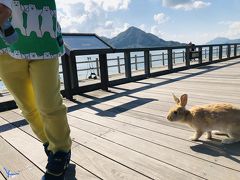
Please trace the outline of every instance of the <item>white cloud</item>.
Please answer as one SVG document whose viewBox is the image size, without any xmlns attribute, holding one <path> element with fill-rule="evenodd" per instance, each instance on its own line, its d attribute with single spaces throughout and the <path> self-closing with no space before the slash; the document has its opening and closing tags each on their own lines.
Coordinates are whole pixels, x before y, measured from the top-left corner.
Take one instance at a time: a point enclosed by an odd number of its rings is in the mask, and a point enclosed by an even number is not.
<svg viewBox="0 0 240 180">
<path fill-rule="evenodd" d="M 188 10 L 204 8 L 211 5 L 211 3 L 209 2 L 207 2 L 199 0 L 162 0 L 162 2 L 163 6 L 168 7 L 175 9 Z"/>
<path fill-rule="evenodd" d="M 161 38 L 164 34 L 160 29 L 158 26 L 151 26 L 150 30 L 150 34 L 151 33 Z"/>
<path fill-rule="evenodd" d="M 159 13 L 154 15 L 154 20 L 159 24 L 161 24 L 167 22 L 169 20 L 169 16 L 168 18 L 164 13 Z"/>
<path fill-rule="evenodd" d="M 140 30 L 141 28 L 141 30 L 146 32 L 147 26 L 145 24 L 141 24 L 139 27 Z"/>
<path fill-rule="evenodd" d="M 225 37 L 231 39 L 240 39 L 240 21 L 221 21 L 217 23 L 220 25 L 222 25 L 225 30 L 220 32 L 215 33 L 215 37 L 213 38 L 218 37 Z M 221 27 L 220 29 L 222 29 Z"/>
<path fill-rule="evenodd" d="M 104 32 L 110 31 L 116 32 L 119 26 L 115 27 L 111 19 L 108 18 L 107 15 L 109 12 L 122 10 L 126 10 L 131 2 L 131 0 L 70 0 L 72 1 L 64 0 L 56 0 L 57 7 L 58 13 L 58 20 L 61 25 L 63 32 L 80 32 L 89 33 Z M 103 29 L 107 29 L 105 30 L 103 32 Z"/>
<path fill-rule="evenodd" d="M 121 24 L 114 24 L 114 23 L 111 25 L 112 26 L 107 28 L 108 24 L 105 24 L 105 26 L 100 26 L 95 29 L 95 33 L 96 33 L 101 36 L 104 36 L 110 38 L 117 36 L 118 34 L 128 29 L 131 26 L 127 23 Z"/>
<path fill-rule="evenodd" d="M 131 0 L 73 0 L 69 1 L 65 0 L 56 0 L 57 6 L 60 8 L 66 8 L 64 7 L 74 5 L 76 9 L 78 5 L 84 5 L 84 10 L 88 12 L 91 12 L 96 10 L 96 8 L 99 8 L 105 11 L 114 11 L 118 10 L 127 9 L 129 5 L 131 2 Z"/>
<path fill-rule="evenodd" d="M 113 28 L 114 23 L 112 22 L 114 21 L 106 21 L 105 24 L 105 28 Z"/>
<path fill-rule="evenodd" d="M 228 30 L 226 34 L 227 37 L 230 38 L 234 39 L 237 38 L 239 39 L 240 37 L 240 21 L 237 21 L 233 22 L 229 25 Z"/>
</svg>

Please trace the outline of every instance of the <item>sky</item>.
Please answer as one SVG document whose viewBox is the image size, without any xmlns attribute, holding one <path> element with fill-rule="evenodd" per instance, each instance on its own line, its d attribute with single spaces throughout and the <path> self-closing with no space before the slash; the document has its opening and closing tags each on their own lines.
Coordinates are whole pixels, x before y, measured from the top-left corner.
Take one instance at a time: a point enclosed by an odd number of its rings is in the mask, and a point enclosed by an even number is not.
<svg viewBox="0 0 240 180">
<path fill-rule="evenodd" d="M 134 26 L 143 30 L 148 33 L 151 33 L 165 40 L 171 40 L 185 43 L 192 42 L 196 44 L 203 44 L 217 37 L 225 37 L 231 39 L 240 39 L 240 0 L 56 0 L 58 17 L 63 32 L 82 33 L 95 33 L 100 36 L 104 36 L 110 38 L 114 37 L 128 28 Z"/>
</svg>

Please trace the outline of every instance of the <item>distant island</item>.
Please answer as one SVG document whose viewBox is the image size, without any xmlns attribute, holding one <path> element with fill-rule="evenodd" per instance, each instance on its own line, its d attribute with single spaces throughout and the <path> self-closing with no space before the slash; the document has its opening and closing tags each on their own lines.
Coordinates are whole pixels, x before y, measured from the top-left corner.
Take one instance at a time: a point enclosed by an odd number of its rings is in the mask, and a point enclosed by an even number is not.
<svg viewBox="0 0 240 180">
<path fill-rule="evenodd" d="M 147 33 L 135 27 L 130 27 L 125 31 L 119 34 L 115 37 L 111 39 L 106 37 L 101 37 L 102 39 L 112 46 L 116 48 L 141 48 L 158 47 L 162 47 L 179 46 L 186 45 L 186 43 L 182 43 L 175 41 L 166 41 L 150 33 Z"/>
<path fill-rule="evenodd" d="M 223 37 L 218 37 L 206 43 L 207 45 L 214 44 L 225 44 L 236 43 L 240 43 L 240 39 L 230 39 Z"/>
</svg>

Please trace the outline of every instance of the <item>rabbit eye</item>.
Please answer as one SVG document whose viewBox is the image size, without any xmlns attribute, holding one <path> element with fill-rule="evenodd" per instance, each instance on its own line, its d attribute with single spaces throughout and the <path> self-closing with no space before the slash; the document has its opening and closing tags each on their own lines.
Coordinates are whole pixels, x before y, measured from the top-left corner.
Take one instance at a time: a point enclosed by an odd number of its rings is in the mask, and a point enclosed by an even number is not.
<svg viewBox="0 0 240 180">
<path fill-rule="evenodd" d="M 176 115 L 177 115 L 177 111 L 172 112 Z"/>
</svg>

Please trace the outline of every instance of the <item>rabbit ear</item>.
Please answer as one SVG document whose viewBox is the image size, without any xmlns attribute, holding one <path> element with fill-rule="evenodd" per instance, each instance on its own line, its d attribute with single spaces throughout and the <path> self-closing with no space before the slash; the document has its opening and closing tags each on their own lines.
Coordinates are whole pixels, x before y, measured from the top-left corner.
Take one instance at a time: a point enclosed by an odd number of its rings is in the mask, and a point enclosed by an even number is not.
<svg viewBox="0 0 240 180">
<path fill-rule="evenodd" d="M 187 94 L 183 94 L 180 98 L 180 105 L 183 107 L 185 107 L 187 103 L 188 97 L 188 95 Z"/>
<path fill-rule="evenodd" d="M 174 100 L 176 103 L 177 104 L 181 103 L 180 102 L 179 98 L 178 98 L 172 93 Z"/>
</svg>

